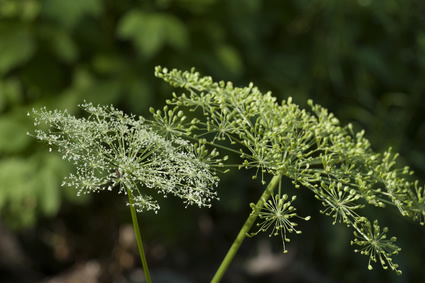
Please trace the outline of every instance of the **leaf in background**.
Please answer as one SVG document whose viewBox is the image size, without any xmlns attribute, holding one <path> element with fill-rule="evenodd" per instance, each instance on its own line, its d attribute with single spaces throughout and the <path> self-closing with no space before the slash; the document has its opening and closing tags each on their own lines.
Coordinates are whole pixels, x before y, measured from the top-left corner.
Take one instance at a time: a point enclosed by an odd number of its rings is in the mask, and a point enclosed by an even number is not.
<svg viewBox="0 0 425 283">
<path fill-rule="evenodd" d="M 418 32 L 416 36 L 416 40 L 418 49 L 418 57 L 417 59 L 420 65 L 420 66 L 424 66 L 421 68 L 425 69 L 425 32 L 423 31 L 419 32 Z"/>
<path fill-rule="evenodd" d="M 67 33 L 64 29 L 60 29 L 53 26 L 43 26 L 40 30 L 40 35 L 41 33 L 50 46 L 48 47 L 52 52 L 56 54 L 58 58 L 65 62 L 70 63 L 74 62 L 78 56 L 78 49 L 73 39 L 68 32 Z"/>
<path fill-rule="evenodd" d="M 214 73 L 221 73 L 218 77 L 220 79 L 236 79 L 240 77 L 243 73 L 244 67 L 242 59 L 237 51 L 233 46 L 225 44 L 219 44 L 215 47 L 214 53 L 207 53 L 201 54 L 201 61 L 208 66 L 209 69 Z"/>
<path fill-rule="evenodd" d="M 235 48 L 229 45 L 223 44 L 217 48 L 216 53 L 218 58 L 223 66 L 224 69 L 231 73 L 232 77 L 237 76 L 241 74 L 244 68 L 242 62 L 242 61 L 238 52 Z"/>
<path fill-rule="evenodd" d="M 207 13 L 210 9 L 214 7 L 212 6 L 218 2 L 217 0 L 176 0 L 170 1 L 163 1 L 165 2 L 173 2 L 173 4 L 178 6 L 182 9 L 186 9 L 184 10 L 190 11 L 195 14 L 198 14 Z"/>
<path fill-rule="evenodd" d="M 35 172 L 34 173 L 35 166 L 27 160 L 22 158 L 9 158 L 7 159 L 3 159 L 0 163 L 0 210 L 3 218 L 10 227 L 17 228 L 23 226 L 28 226 L 34 223 L 36 216 L 35 210 L 37 205 L 37 200 L 32 191 L 34 182 Z"/>
<path fill-rule="evenodd" d="M 26 135 L 28 128 L 24 122 L 17 118 L 10 115 L 3 115 L 0 119 L 0 154 L 10 154 L 19 153 L 23 151 L 28 145 L 32 140 L 32 138 Z"/>
<path fill-rule="evenodd" d="M 140 113 L 147 112 L 149 108 L 153 103 L 153 99 L 154 95 L 151 86 L 148 81 L 141 79 L 132 79 L 126 83 L 126 91 L 125 89 L 127 95 L 125 99 L 128 108 L 134 113 Z"/>
<path fill-rule="evenodd" d="M 52 55 L 52 51 L 44 49 L 40 50 L 23 68 L 19 70 L 20 72 L 19 76 L 25 91 L 25 96 L 34 98 L 38 98 L 52 96 L 52 98 L 64 88 L 68 85 L 69 75 L 67 68 Z"/>
<path fill-rule="evenodd" d="M 82 101 L 85 100 L 92 102 L 95 104 L 110 104 L 118 100 L 122 94 L 122 83 L 117 79 L 110 79 L 103 81 L 96 81 L 88 85 L 79 87 L 78 85 L 73 88 L 69 89 L 66 93 L 69 95 L 77 97 Z"/>
<path fill-rule="evenodd" d="M 36 201 L 31 191 L 33 180 L 35 166 L 30 162 L 22 158 L 8 158 L 0 161 L 0 209 L 2 217 L 6 223 L 15 228 L 32 224 L 35 220 L 35 214 L 33 211 L 36 205 Z"/>
<path fill-rule="evenodd" d="M 11 227 L 17 229 L 27 227 L 33 225 L 40 214 L 46 216 L 53 216 L 59 210 L 63 189 L 60 185 L 61 181 L 67 170 L 67 164 L 60 159 L 57 155 L 46 153 L 36 153 L 29 158 L 17 157 L 5 158 L 0 161 L 0 214 L 5 222 Z M 83 197 L 78 201 L 82 201 L 87 198 Z"/>
<path fill-rule="evenodd" d="M 1 113 L 9 106 L 13 106 L 21 104 L 23 100 L 23 95 L 21 82 L 15 77 L 11 77 L 11 78 L 0 80 L 0 113 Z"/>
<path fill-rule="evenodd" d="M 32 21 L 36 19 L 40 12 L 41 6 L 41 5 L 40 1 L 20 1 L 21 7 L 21 18 L 26 21 Z"/>
<path fill-rule="evenodd" d="M 0 76 L 6 73 L 12 69 L 25 63 L 33 54 L 35 50 L 35 44 L 32 37 L 31 33 L 26 29 L 21 27 L 17 27 L 13 28 L 8 26 L 0 26 Z"/>
<path fill-rule="evenodd" d="M 96 54 L 92 61 L 93 68 L 97 73 L 106 75 L 111 74 L 121 74 L 121 75 L 127 71 L 129 67 L 127 63 L 117 54 L 103 54 L 99 53 L 101 54 Z"/>
<path fill-rule="evenodd" d="M 25 21 L 32 21 L 39 15 L 40 5 L 39 1 L 26 1 L 6 0 L 2 0 L 0 3 L 0 18 L 10 18 L 19 17 Z"/>
<path fill-rule="evenodd" d="M 52 19 L 68 29 L 72 29 L 76 27 L 79 21 L 84 17 L 88 15 L 94 16 L 99 15 L 102 11 L 102 3 L 98 0 L 74 0 L 70 1 L 58 0 L 44 0 L 42 8 L 42 14 L 48 18 Z"/>
<path fill-rule="evenodd" d="M 7 18 L 9 17 L 13 17 L 17 15 L 19 10 L 19 5 L 18 1 L 8 0 L 2 0 L 4 1 L 0 1 L 0 15 L 3 19 L 3 17 Z"/>
<path fill-rule="evenodd" d="M 145 57 L 149 58 L 156 54 L 164 45 L 168 44 L 177 49 L 183 49 L 187 47 L 188 41 L 188 34 L 184 25 L 178 18 L 170 15 L 159 13 L 147 13 L 133 10 L 128 12 L 122 19 L 118 26 L 117 32 L 119 37 L 132 40 L 140 54 Z"/>
<path fill-rule="evenodd" d="M 45 166 L 39 168 L 40 170 L 35 179 L 37 180 L 34 184 L 34 189 L 37 196 L 38 201 L 40 210 L 43 215 L 49 216 L 53 216 L 59 210 L 59 206 L 61 202 L 60 198 L 61 192 L 63 189 L 60 185 L 61 179 L 57 171 L 51 168 L 57 168 L 64 167 L 60 159 L 56 156 L 50 154 L 46 155 L 46 159 Z"/>
</svg>

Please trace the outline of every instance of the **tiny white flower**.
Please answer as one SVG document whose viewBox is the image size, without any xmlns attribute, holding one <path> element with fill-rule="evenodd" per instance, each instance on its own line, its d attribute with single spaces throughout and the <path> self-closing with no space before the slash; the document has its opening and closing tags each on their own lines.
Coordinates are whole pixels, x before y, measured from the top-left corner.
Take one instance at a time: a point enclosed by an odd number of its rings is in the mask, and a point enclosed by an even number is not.
<svg viewBox="0 0 425 283">
<path fill-rule="evenodd" d="M 209 207 L 212 200 L 216 199 L 216 192 L 212 189 L 218 180 L 207 163 L 200 161 L 193 151 L 193 146 L 189 143 L 178 138 L 167 140 L 158 134 L 145 124 L 143 119 L 136 120 L 135 116 L 126 114 L 116 109 L 112 106 L 94 106 L 88 102 L 80 107 L 90 114 L 88 118 L 77 118 L 64 111 L 50 111 L 44 108 L 38 111 L 34 110 L 36 126 L 42 123 L 51 126 L 48 130 L 37 129 L 35 137 L 57 147 L 59 152 L 63 153 L 62 158 L 72 162 L 77 168 L 76 174 L 70 174 L 62 184 L 77 188 L 77 195 L 118 188 L 117 192 L 127 194 L 127 189 L 131 191 L 136 210 L 140 212 L 151 210 L 156 212 L 160 209 L 157 200 L 148 194 L 142 195 L 141 191 L 148 188 L 164 194 L 172 194 L 184 200 L 185 205 L 193 204 Z M 188 197 L 198 184 L 205 184 L 195 197 Z M 192 172 L 206 172 L 201 175 Z M 50 146 L 49 152 L 53 151 Z"/>
</svg>

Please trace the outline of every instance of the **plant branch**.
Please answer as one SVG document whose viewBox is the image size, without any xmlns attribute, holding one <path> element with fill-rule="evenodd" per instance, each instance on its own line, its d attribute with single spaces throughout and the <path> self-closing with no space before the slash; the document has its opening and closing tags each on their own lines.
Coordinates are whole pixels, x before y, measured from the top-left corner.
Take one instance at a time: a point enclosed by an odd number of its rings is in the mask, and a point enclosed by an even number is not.
<svg viewBox="0 0 425 283">
<path fill-rule="evenodd" d="M 132 194 L 130 190 L 127 187 L 127 192 L 129 199 L 131 213 L 133 225 L 135 232 L 138 247 L 140 256 L 147 283 L 151 283 L 152 282 L 150 276 L 148 267 L 144 251 L 138 223 L 136 211 L 134 207 L 134 202 L 132 198 Z"/>
<path fill-rule="evenodd" d="M 232 245 L 213 278 L 211 282 L 215 283 L 219 282 L 226 271 L 228 267 L 248 233 L 255 221 L 257 217 L 257 213 L 251 213 L 236 238 Z M 280 175 L 275 175 L 270 182 L 255 206 L 255 211 L 260 211 L 264 204 L 269 198 L 274 189 L 279 182 L 282 176 Z"/>
</svg>

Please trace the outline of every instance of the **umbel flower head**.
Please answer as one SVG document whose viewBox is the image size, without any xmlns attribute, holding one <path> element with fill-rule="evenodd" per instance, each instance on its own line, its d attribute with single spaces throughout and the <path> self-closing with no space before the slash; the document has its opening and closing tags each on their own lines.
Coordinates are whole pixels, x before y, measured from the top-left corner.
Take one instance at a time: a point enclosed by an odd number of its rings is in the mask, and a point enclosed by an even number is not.
<svg viewBox="0 0 425 283">
<path fill-rule="evenodd" d="M 218 180 L 205 158 L 201 161 L 196 146 L 180 138 L 175 138 L 168 140 L 158 134 L 146 124 L 144 118 L 125 114 L 112 106 L 94 106 L 90 103 L 85 103 L 79 106 L 90 115 L 86 118 L 77 118 L 64 111 L 41 109 L 32 111 L 35 118 L 35 137 L 58 149 L 63 158 L 73 163 L 76 167 L 76 171 L 65 178 L 62 185 L 76 188 L 79 194 L 83 193 L 98 192 L 104 190 L 116 190 L 120 193 L 129 193 L 138 212 L 152 210 L 156 212 L 160 207 L 158 203 L 150 193 L 154 190 L 165 197 L 170 194 L 180 197 L 186 205 L 196 204 L 200 207 L 209 206 L 212 200 L 217 198 L 216 193 L 213 189 Z"/>
<path fill-rule="evenodd" d="M 188 93 L 176 94 L 167 103 L 174 106 L 173 111 L 163 115 L 160 111 L 152 111 L 154 115 L 155 127 L 176 136 L 189 136 L 193 138 L 207 140 L 210 145 L 236 153 L 242 158 L 238 168 L 255 168 L 254 179 L 260 173 L 263 181 L 263 174 L 271 174 L 278 177 L 286 176 L 291 179 L 296 188 L 303 187 L 308 188 L 325 207 L 321 212 L 334 218 L 334 224 L 338 222 L 343 223 L 354 230 L 356 236 L 361 235 L 368 241 L 374 238 L 367 236 L 365 223 L 372 223 L 375 231 L 379 230 L 378 222 L 367 220 L 359 211 L 366 205 L 380 207 L 395 206 L 402 216 L 410 217 L 424 225 L 425 211 L 425 190 L 416 182 L 411 180 L 413 172 L 407 167 L 401 169 L 396 166 L 397 154 L 393 154 L 390 149 L 382 154 L 376 153 L 372 150 L 369 142 L 364 136 L 364 131 L 354 132 L 352 125 L 342 125 L 334 115 L 312 101 L 308 101 L 311 111 L 302 110 L 289 98 L 279 103 L 269 92 L 264 94 L 251 83 L 247 88 L 234 87 L 231 82 L 214 82 L 210 76 L 202 77 L 193 69 L 189 71 L 169 70 L 157 66 L 155 74 L 172 86 L 185 89 Z M 291 231 L 293 224 L 286 220 L 294 216 L 295 208 L 285 211 L 288 202 L 281 199 L 277 198 L 265 203 L 263 208 L 257 208 L 253 213 L 265 221 L 260 224 L 260 232 L 272 226 L 272 234 L 284 231 L 283 240 L 287 242 L 285 231 Z M 398 250 L 391 240 L 391 250 L 386 249 L 388 243 L 384 241 L 373 241 L 374 252 L 364 252 L 373 262 L 378 257 L 383 266 L 397 271 L 397 265 L 392 263 L 393 250 Z M 199 113 L 200 118 L 187 121 L 181 111 L 185 108 Z M 364 246 L 364 242 L 357 240 L 353 244 Z"/>
<path fill-rule="evenodd" d="M 297 198 L 294 196 L 288 201 L 288 195 L 284 194 L 282 197 L 278 194 L 273 196 L 265 203 L 263 208 L 259 211 L 255 210 L 255 206 L 252 202 L 251 206 L 253 209 L 253 214 L 257 214 L 262 221 L 256 225 L 260 227 L 257 232 L 249 234 L 250 237 L 257 235 L 258 233 L 267 231 L 272 226 L 272 230 L 269 236 L 277 236 L 280 234 L 283 246 L 283 252 L 287 253 L 285 242 L 290 242 L 290 240 L 287 236 L 287 232 L 290 233 L 294 232 L 299 235 L 301 231 L 294 228 L 298 225 L 296 222 L 292 222 L 290 219 L 295 217 L 307 221 L 311 218 L 310 216 L 304 217 L 299 216 L 295 211 L 296 209 L 290 204 Z"/>
</svg>

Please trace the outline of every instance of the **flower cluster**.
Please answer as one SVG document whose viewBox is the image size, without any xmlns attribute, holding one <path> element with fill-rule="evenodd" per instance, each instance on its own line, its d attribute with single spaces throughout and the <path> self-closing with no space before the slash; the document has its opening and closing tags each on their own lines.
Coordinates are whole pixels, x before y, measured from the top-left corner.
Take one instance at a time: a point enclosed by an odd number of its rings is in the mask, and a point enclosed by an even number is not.
<svg viewBox="0 0 425 283">
<path fill-rule="evenodd" d="M 382 231 L 376 219 L 372 225 L 367 219 L 363 219 L 355 224 L 357 231 L 354 231 L 355 239 L 350 243 L 363 247 L 360 249 L 356 249 L 355 252 L 359 252 L 362 254 L 369 256 L 369 260 L 368 267 L 369 270 L 373 269 L 371 261 L 377 262 L 378 259 L 384 269 L 388 269 L 388 265 L 392 270 L 395 270 L 400 276 L 402 272 L 398 269 L 398 265 L 393 263 L 392 260 L 391 255 L 396 255 L 401 249 L 394 244 L 396 237 L 387 238 L 386 234 L 388 230 L 387 226 Z"/>
<path fill-rule="evenodd" d="M 269 236 L 276 236 L 280 235 L 282 240 L 283 246 L 283 252 L 286 253 L 287 251 L 285 243 L 291 241 L 287 236 L 287 232 L 290 233 L 294 232 L 299 235 L 302 231 L 294 229 L 298 224 L 295 222 L 293 222 L 289 219 L 296 217 L 302 219 L 306 221 L 310 219 L 310 216 L 304 217 L 297 215 L 296 210 L 291 204 L 296 198 L 294 195 L 289 201 L 288 199 L 288 195 L 284 194 L 283 196 L 276 194 L 269 200 L 265 203 L 263 208 L 259 211 L 256 210 L 254 204 L 250 204 L 254 211 L 252 213 L 257 215 L 260 219 L 264 220 L 260 223 L 256 223 L 259 227 L 258 231 L 249 235 L 250 236 L 255 236 L 260 232 L 264 232 L 268 230 L 271 226 L 272 230 Z"/>
<path fill-rule="evenodd" d="M 170 133 L 193 138 L 206 140 L 207 144 L 236 153 L 241 157 L 240 168 L 256 168 L 254 178 L 267 173 L 277 176 L 288 176 L 297 188 L 301 186 L 310 189 L 326 208 L 321 213 L 334 217 L 335 222 L 342 222 L 361 235 L 360 223 L 364 222 L 365 217 L 358 211 L 367 204 L 378 207 L 395 206 L 403 216 L 407 216 L 424 223 L 425 209 L 425 191 L 414 182 L 410 181 L 411 172 L 408 167 L 401 169 L 395 167 L 397 155 L 391 153 L 391 148 L 383 154 L 374 153 L 369 142 L 364 136 L 364 131 L 355 133 L 351 124 L 343 126 L 334 115 L 312 101 L 308 101 L 311 112 L 301 109 L 289 98 L 280 103 L 269 92 L 264 94 L 251 84 L 244 88 L 234 87 L 231 82 L 214 82 L 211 77 L 202 77 L 193 70 L 184 72 L 157 67 L 155 75 L 173 86 L 186 89 L 189 93 L 175 94 L 167 103 L 173 107 L 172 111 L 168 111 L 166 119 L 159 120 L 159 112 L 155 113 L 154 127 Z M 275 215 L 267 215 L 266 222 L 260 230 L 270 226 L 273 219 L 280 219 L 279 212 L 284 202 L 275 200 L 264 207 Z M 181 109 L 185 108 L 198 112 L 203 118 L 188 120 Z M 390 260 L 392 253 L 383 249 L 376 248 L 374 257 L 378 256 Z M 376 246 L 382 245 L 383 241 L 377 241 Z M 284 224 L 277 224 L 276 229 Z"/>
<path fill-rule="evenodd" d="M 64 111 L 41 109 L 32 111 L 35 118 L 35 137 L 57 148 L 63 158 L 73 163 L 76 167 L 76 172 L 65 178 L 62 185 L 77 188 L 78 194 L 117 189 L 119 193 L 130 194 L 137 212 L 152 210 L 156 212 L 160 207 L 157 201 L 149 193 L 149 189 L 154 189 L 157 193 L 165 195 L 172 194 L 182 199 L 186 205 L 210 206 L 211 201 L 218 198 L 213 188 L 217 184 L 218 180 L 204 155 L 202 161 L 199 147 L 179 138 L 167 139 L 157 133 L 147 125 L 144 118 L 126 114 L 111 106 L 94 106 L 90 103 L 85 103 L 79 106 L 89 114 L 87 118 L 77 118 Z"/>
</svg>

